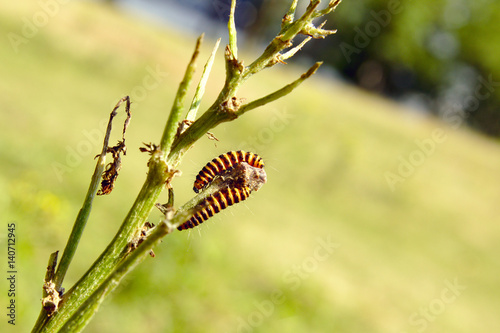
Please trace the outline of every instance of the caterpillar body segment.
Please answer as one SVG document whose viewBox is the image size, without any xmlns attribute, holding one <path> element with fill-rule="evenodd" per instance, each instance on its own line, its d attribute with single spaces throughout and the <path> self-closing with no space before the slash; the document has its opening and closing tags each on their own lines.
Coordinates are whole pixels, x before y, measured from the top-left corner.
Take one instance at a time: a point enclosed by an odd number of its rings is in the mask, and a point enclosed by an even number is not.
<svg viewBox="0 0 500 333">
<path fill-rule="evenodd" d="M 215 193 L 204 200 L 199 206 L 200 207 L 189 220 L 178 226 L 177 229 L 180 231 L 196 227 L 214 215 L 227 207 L 244 200 L 250 195 L 251 191 L 248 187 L 236 188 L 227 187 Z"/>
<path fill-rule="evenodd" d="M 247 162 L 250 166 L 258 168 L 264 168 L 264 163 L 261 157 L 254 153 L 242 151 L 232 151 L 222 154 L 206 164 L 198 174 L 194 183 L 193 190 L 197 193 L 211 183 L 213 179 L 219 175 L 224 171 L 232 168 L 236 165 L 242 162 Z"/>
</svg>

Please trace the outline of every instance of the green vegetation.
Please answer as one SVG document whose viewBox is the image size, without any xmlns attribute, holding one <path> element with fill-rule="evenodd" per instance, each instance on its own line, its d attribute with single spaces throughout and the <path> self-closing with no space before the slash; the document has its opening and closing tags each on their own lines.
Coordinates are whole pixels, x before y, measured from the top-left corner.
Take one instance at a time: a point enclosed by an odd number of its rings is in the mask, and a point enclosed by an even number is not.
<svg viewBox="0 0 500 333">
<path fill-rule="evenodd" d="M 400 111 L 396 105 L 318 76 L 306 83 L 293 94 L 214 131 L 219 143 L 205 139 L 188 152 L 181 167 L 184 176 L 174 180 L 178 203 L 190 199 L 194 174 L 211 158 L 230 149 L 249 149 L 265 157 L 269 183 L 253 198 L 220 214 L 191 232 L 174 233 L 155 249 L 156 258 L 146 259 L 103 306 L 86 331 L 93 332 L 151 331 L 224 332 L 253 325 L 256 332 L 340 331 L 345 332 L 419 332 L 446 332 L 497 331 L 500 327 L 495 311 L 500 305 L 500 290 L 497 281 L 500 226 L 496 223 L 498 213 L 500 149 L 497 143 L 466 131 L 453 129 L 439 122 Z M 92 3 L 69 3 L 60 7 L 59 13 L 15 54 L 6 38 L 0 39 L 0 102 L 2 106 L 0 206 L 5 224 L 14 220 L 18 231 L 18 307 L 16 331 L 23 332 L 30 330 L 40 309 L 41 288 L 49 253 L 63 248 L 72 223 L 85 194 L 99 148 L 92 138 L 118 100 L 129 93 L 132 100 L 132 122 L 127 135 L 128 152 L 113 195 L 98 199 L 65 282 L 66 289 L 78 280 L 114 235 L 145 178 L 147 156 L 137 151 L 142 142 L 159 141 L 176 88 L 189 58 L 196 37 L 152 27 L 133 18 Z M 285 69 L 275 68 L 262 74 L 265 78 L 251 81 L 239 95 L 251 101 L 292 81 L 305 70 L 289 66 Z M 10 32 L 21 33 L 23 16 L 29 19 L 40 9 L 37 4 L 11 3 L 1 5 L 0 29 L 3 36 Z M 398 168 L 421 151 L 426 158 L 392 190 L 386 180 L 387 171 L 397 175 Z M 218 53 L 205 95 L 215 98 L 224 79 L 223 59 Z M 432 132 L 441 127 L 446 135 L 431 147 Z M 240 45 L 240 58 L 252 59 L 245 47 Z M 207 42 L 201 54 L 209 55 L 212 44 Z M 449 289 L 456 280 L 467 289 Z M 330 239 L 334 247 L 317 248 Z M 155 224 L 161 215 L 154 212 L 150 220 Z M 0 327 L 10 329 L 3 320 Z"/>
<path fill-rule="evenodd" d="M 498 22 L 500 15 L 500 1 L 446 1 L 424 0 L 412 2 L 397 0 L 359 0 L 353 4 L 340 7 L 332 25 L 344 33 L 329 44 L 318 46 L 326 56 L 324 61 L 342 72 L 350 80 L 367 89 L 390 96 L 399 100 L 407 100 L 411 96 L 426 104 L 429 111 L 445 119 L 448 112 L 467 112 L 466 123 L 477 130 L 496 137 L 500 137 L 500 91 L 499 87 L 500 63 L 497 59 L 500 49 L 500 26 Z M 483 79 L 491 82 L 487 95 L 476 92 L 477 87 L 482 85 Z M 471 96 L 476 98 L 471 104 Z"/>
</svg>

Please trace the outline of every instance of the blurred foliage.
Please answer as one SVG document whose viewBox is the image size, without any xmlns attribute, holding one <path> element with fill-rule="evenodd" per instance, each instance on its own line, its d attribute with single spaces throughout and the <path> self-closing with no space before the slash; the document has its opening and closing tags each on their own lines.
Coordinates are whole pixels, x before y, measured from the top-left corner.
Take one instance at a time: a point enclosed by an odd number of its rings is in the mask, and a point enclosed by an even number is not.
<svg viewBox="0 0 500 333">
<path fill-rule="evenodd" d="M 428 110 L 441 115 L 452 112 L 461 112 L 466 114 L 467 122 L 474 127 L 491 135 L 500 136 L 500 63 L 495 55 L 499 55 L 500 47 L 500 3 L 495 1 L 479 1 L 471 2 L 462 0 L 420 1 L 356 1 L 355 5 L 346 2 L 339 9 L 339 14 L 333 17 L 334 25 L 342 32 L 330 46 L 334 49 L 340 48 L 344 52 L 326 60 L 361 86 L 402 100 L 417 101 Z M 484 81 L 492 83 L 485 86 Z"/>
<path fill-rule="evenodd" d="M 500 63 L 497 58 L 500 53 L 500 2 L 489 0 L 472 1 L 460 0 L 418 1 L 346 0 L 337 8 L 337 14 L 332 15 L 327 27 L 339 29 L 339 34 L 325 42 L 311 42 L 303 51 L 315 59 L 320 58 L 340 72 L 344 78 L 368 90 L 383 94 L 408 103 L 422 110 L 430 111 L 446 119 L 446 114 L 463 114 L 468 124 L 482 132 L 495 136 L 500 136 Z M 267 39 L 279 29 L 279 18 L 285 11 L 289 1 L 281 0 L 254 1 L 244 0 L 245 8 L 253 6 L 251 12 L 258 12 L 257 19 L 252 20 L 244 14 L 240 25 L 252 36 L 260 39 L 263 35 Z M 483 81 L 492 83 L 488 86 L 483 85 Z M 216 1 L 224 4 L 229 1 Z M 302 7 L 308 2 L 303 0 Z"/>
<path fill-rule="evenodd" d="M 347 44 L 355 49 L 325 59 L 347 77 L 363 87 L 411 103 L 442 116 L 446 121 L 446 113 L 464 113 L 468 124 L 479 130 L 494 136 L 500 136 L 500 64 L 494 55 L 500 51 L 500 27 L 498 23 L 500 12 L 500 3 L 493 1 L 394 1 L 372 1 L 366 0 L 339 7 L 339 14 L 334 17 L 334 25 L 342 32 L 330 46 L 337 51 L 339 47 L 345 50 Z M 483 80 L 495 82 L 487 87 L 482 84 Z"/>
</svg>

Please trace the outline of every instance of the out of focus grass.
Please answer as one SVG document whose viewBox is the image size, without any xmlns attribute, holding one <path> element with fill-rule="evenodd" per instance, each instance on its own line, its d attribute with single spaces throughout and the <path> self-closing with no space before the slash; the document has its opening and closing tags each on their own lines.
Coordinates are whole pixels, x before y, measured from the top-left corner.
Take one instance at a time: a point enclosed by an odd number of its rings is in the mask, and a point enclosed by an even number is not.
<svg viewBox="0 0 500 333">
<path fill-rule="evenodd" d="M 498 143 L 462 129 L 454 130 L 441 123 L 318 75 L 284 100 L 265 107 L 213 131 L 220 141 L 201 140 L 182 163 L 182 176 L 174 181 L 177 205 L 190 198 L 193 177 L 208 159 L 232 149 L 251 149 L 265 158 L 269 182 L 247 202 L 233 207 L 193 231 L 171 234 L 156 251 L 156 258 L 146 260 L 104 304 L 87 330 L 91 332 L 238 332 L 313 332 L 492 332 L 500 330 L 500 288 L 498 284 L 500 235 L 498 199 L 500 195 L 500 148 Z M 128 152 L 113 195 L 96 199 L 90 221 L 64 286 L 70 287 L 92 263 L 113 236 L 145 178 L 147 156 L 137 151 L 142 142 L 158 142 L 176 89 L 193 48 L 195 37 L 179 31 L 167 31 L 97 4 L 77 2 L 61 5 L 56 15 L 15 53 L 6 37 L 9 32 L 21 34 L 23 16 L 29 20 L 41 9 L 36 2 L 4 2 L 0 7 L 0 98 L 2 129 L 0 133 L 0 206 L 4 228 L 0 233 L 4 242 L 7 223 L 15 221 L 17 230 L 18 262 L 17 326 L 10 327 L 3 318 L 0 331 L 26 332 L 32 327 L 40 307 L 41 287 L 50 251 L 62 250 L 88 185 L 98 148 L 84 133 L 95 133 L 120 97 L 131 93 L 133 118 L 128 135 Z M 387 172 L 397 173 L 400 157 L 406 159 L 419 148 L 414 141 L 428 139 L 435 128 L 443 128 L 447 137 L 393 192 L 383 176 Z M 273 69 L 250 81 L 240 95 L 250 99 L 272 91 L 296 78 L 304 69 L 290 66 Z M 207 92 L 206 106 L 216 96 L 224 77 L 220 53 Z M 138 94 L 151 70 L 161 73 L 155 87 Z M 331 254 L 318 249 L 322 241 L 330 240 L 337 245 Z M 466 287 L 454 295 L 445 290 L 454 280 Z M 58 176 L 53 163 L 69 166 L 65 173 Z M 208 40 L 204 50 L 207 57 L 212 44 Z M 70 151 L 81 151 L 74 161 Z M 150 221 L 155 222 L 160 215 L 154 213 Z M 282 296 L 273 304 L 274 293 Z M 2 294 L 8 288 L 2 281 Z"/>
</svg>

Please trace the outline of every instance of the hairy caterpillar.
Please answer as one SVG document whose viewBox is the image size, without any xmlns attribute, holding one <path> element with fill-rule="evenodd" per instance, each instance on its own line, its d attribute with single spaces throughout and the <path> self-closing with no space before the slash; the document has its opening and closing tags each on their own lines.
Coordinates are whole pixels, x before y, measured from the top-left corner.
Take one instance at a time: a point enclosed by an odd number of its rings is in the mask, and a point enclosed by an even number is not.
<svg viewBox="0 0 500 333">
<path fill-rule="evenodd" d="M 250 188 L 246 187 L 240 188 L 235 188 L 227 187 L 213 194 L 204 200 L 200 205 L 201 208 L 197 211 L 194 214 L 190 219 L 177 227 L 178 230 L 184 230 L 195 227 L 222 210 L 234 204 L 247 199 L 251 192 Z"/>
<path fill-rule="evenodd" d="M 198 174 L 194 183 L 193 190 L 197 193 L 208 185 L 213 179 L 224 171 L 232 168 L 236 165 L 242 162 L 245 162 L 253 167 L 261 169 L 264 167 L 264 163 L 261 157 L 254 153 L 242 151 L 230 151 L 215 158 L 204 166 Z"/>
</svg>

